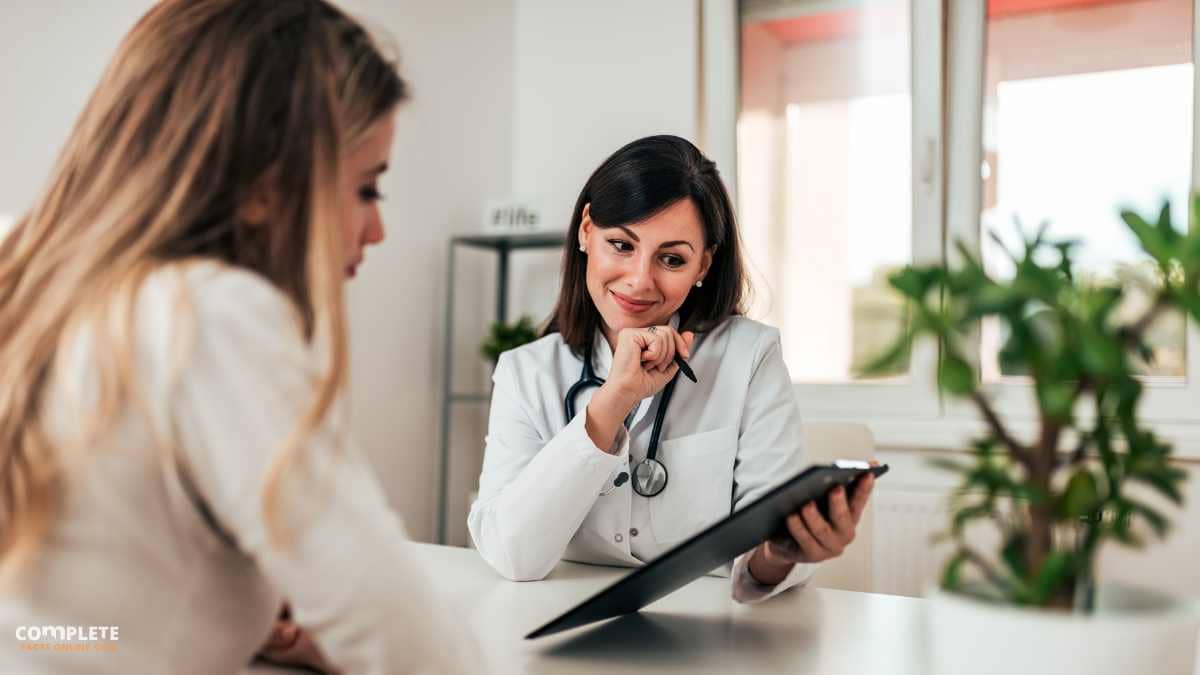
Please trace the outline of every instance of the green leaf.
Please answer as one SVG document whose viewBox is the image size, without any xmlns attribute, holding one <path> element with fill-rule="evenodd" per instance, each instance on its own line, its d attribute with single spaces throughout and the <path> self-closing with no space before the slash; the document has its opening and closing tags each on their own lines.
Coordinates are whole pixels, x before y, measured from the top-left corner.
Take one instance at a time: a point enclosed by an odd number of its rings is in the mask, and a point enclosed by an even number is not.
<svg viewBox="0 0 1200 675">
<path fill-rule="evenodd" d="M 961 572 L 963 565 L 967 559 L 966 555 L 960 552 L 951 558 L 947 563 L 944 569 L 941 580 L 941 587 L 948 592 L 953 592 L 959 589 L 961 582 Z"/>
<path fill-rule="evenodd" d="M 499 322 L 494 322 L 490 327 L 489 335 L 480 348 L 481 354 L 490 361 L 496 361 L 503 352 L 510 350 L 537 339 L 537 335 L 533 321 L 529 316 L 522 316 L 514 324 L 506 324 Z"/>
<path fill-rule="evenodd" d="M 1063 551 L 1052 551 L 1047 556 L 1040 567 L 1031 585 L 1031 590 L 1036 604 L 1044 605 L 1060 590 L 1063 585 L 1071 582 L 1074 576 L 1074 555 Z"/>
<path fill-rule="evenodd" d="M 1135 514 L 1141 516 L 1150 526 L 1159 538 L 1163 538 L 1169 531 L 1170 525 L 1166 517 L 1148 505 L 1138 501 L 1126 499 L 1125 502 L 1128 506 L 1131 514 Z"/>
<path fill-rule="evenodd" d="M 1060 420 L 1070 419 L 1074 407 L 1075 385 L 1069 382 L 1051 381 L 1038 384 L 1036 393 L 1041 407 L 1048 417 Z"/>
<path fill-rule="evenodd" d="M 948 471 L 962 474 L 966 474 L 973 470 L 973 467 L 958 461 L 944 457 L 935 457 L 928 460 L 928 464 L 933 467 Z"/>
<path fill-rule="evenodd" d="M 1001 557 L 1007 566 L 1016 577 L 1022 579 L 1026 578 L 1028 574 L 1028 570 L 1024 556 L 1024 550 L 1026 539 L 1025 535 L 1021 532 L 1016 532 L 1008 538 L 1001 552 Z"/>
<path fill-rule="evenodd" d="M 923 300 L 935 282 L 942 277 L 943 273 L 941 269 L 936 267 L 921 267 L 907 266 L 889 276 L 890 285 L 905 296 L 919 302 Z"/>
<path fill-rule="evenodd" d="M 952 530 L 955 535 L 959 534 L 971 520 L 987 517 L 993 514 L 993 510 L 989 504 L 976 504 L 975 505 L 967 506 L 957 511 L 954 515 L 953 519 Z"/>
<path fill-rule="evenodd" d="M 888 347 L 885 351 L 863 366 L 858 372 L 858 376 L 875 376 L 895 373 L 899 368 L 907 363 L 910 357 L 914 340 L 914 336 L 912 330 L 907 330 Z"/>
<path fill-rule="evenodd" d="M 1090 372 L 1103 375 L 1119 376 L 1125 373 L 1125 360 L 1121 345 L 1118 341 L 1115 334 L 1103 334 L 1093 331 L 1087 331 L 1081 337 L 1082 345 L 1081 360 L 1086 369 Z"/>
<path fill-rule="evenodd" d="M 1127 501 L 1120 501 L 1115 505 L 1110 530 L 1113 536 L 1119 542 L 1130 547 L 1139 548 L 1145 543 L 1130 529 L 1132 509 Z"/>
<path fill-rule="evenodd" d="M 966 361 L 954 354 L 948 354 L 942 359 L 939 377 L 939 383 L 942 389 L 952 394 L 959 395 L 967 395 L 975 390 L 976 382 L 974 371 Z"/>
<path fill-rule="evenodd" d="M 1155 488 L 1158 492 L 1178 505 L 1182 505 L 1183 501 L 1182 493 L 1179 488 L 1180 484 L 1186 477 L 1186 473 L 1173 467 L 1164 466 L 1159 469 L 1131 473 L 1128 478 L 1146 483 Z"/>
<path fill-rule="evenodd" d="M 975 290 L 971 303 L 971 308 L 968 314 L 973 318 L 993 314 L 1010 312 L 1019 310 L 1026 299 L 1015 288 L 1005 285 L 989 283 Z"/>
<path fill-rule="evenodd" d="M 1147 222 L 1138 214 L 1129 210 L 1122 210 L 1120 215 L 1139 241 L 1143 249 L 1163 266 L 1170 260 L 1172 251 L 1170 246 L 1163 238 L 1159 230 Z"/>
<path fill-rule="evenodd" d="M 1171 205 L 1169 200 L 1165 200 L 1159 215 L 1157 226 L 1160 235 L 1167 244 L 1173 247 L 1177 244 L 1181 237 L 1179 231 L 1175 229 L 1171 217 Z"/>
<path fill-rule="evenodd" d="M 1066 519 L 1074 520 L 1086 516 L 1091 516 L 1100 503 L 1100 498 L 1098 484 L 1094 475 L 1088 469 L 1078 469 L 1070 479 L 1060 501 L 1060 516 Z"/>
</svg>

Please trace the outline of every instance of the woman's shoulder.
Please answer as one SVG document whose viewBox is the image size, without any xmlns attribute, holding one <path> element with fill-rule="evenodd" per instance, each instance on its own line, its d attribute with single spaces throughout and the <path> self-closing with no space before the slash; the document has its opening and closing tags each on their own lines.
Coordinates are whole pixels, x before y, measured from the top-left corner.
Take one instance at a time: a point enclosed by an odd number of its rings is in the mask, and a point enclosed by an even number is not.
<svg viewBox="0 0 1200 675">
<path fill-rule="evenodd" d="M 291 300 L 261 274 L 214 260 L 191 260 L 164 264 L 149 275 L 139 290 L 139 307 L 166 318 L 181 318 L 193 311 L 201 323 L 230 321 L 271 324 L 276 331 L 279 327 L 279 320 L 298 321 L 299 316 Z"/>
<path fill-rule="evenodd" d="M 151 294 L 166 292 L 186 292 L 202 303 L 225 306 L 225 300 L 236 299 L 236 304 L 249 303 L 257 305 L 289 305 L 287 296 L 262 275 L 248 269 L 209 259 L 197 259 L 163 264 L 148 276 L 143 290 Z"/>
<path fill-rule="evenodd" d="M 139 347 L 171 370 L 184 361 L 209 355 L 240 362 L 266 358 L 293 358 L 307 362 L 312 355 L 303 333 L 299 310 L 287 295 L 258 273 L 215 261 L 186 261 L 165 264 L 149 274 L 138 288 L 136 306 Z"/>
</svg>

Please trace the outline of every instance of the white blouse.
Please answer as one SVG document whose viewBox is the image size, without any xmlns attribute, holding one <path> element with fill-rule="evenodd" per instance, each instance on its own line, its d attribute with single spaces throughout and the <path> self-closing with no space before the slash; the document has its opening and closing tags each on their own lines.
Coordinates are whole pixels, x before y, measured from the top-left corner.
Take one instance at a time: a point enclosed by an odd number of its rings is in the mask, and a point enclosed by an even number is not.
<svg viewBox="0 0 1200 675">
<path fill-rule="evenodd" d="M 59 442 L 66 481 L 64 502 L 39 559 L 12 593 L 0 596 L 0 633 L 9 641 L 0 652 L 0 673 L 164 673 L 206 675 L 241 672 L 268 636 L 283 598 L 291 603 L 295 620 L 308 630 L 332 664 L 354 674 L 479 672 L 474 642 L 450 622 L 451 610 L 430 595 L 428 572 L 416 559 L 398 516 L 391 510 L 364 456 L 354 446 L 337 450 L 328 424 L 305 445 L 300 469 L 285 482 L 283 516 L 292 525 L 292 549 L 284 552 L 269 543 L 262 508 L 264 480 L 271 457 L 310 405 L 320 363 L 299 332 L 296 312 L 287 297 L 257 275 L 214 263 L 173 264 L 150 275 L 136 301 L 135 379 L 142 405 L 129 407 L 99 446 L 69 449 L 70 438 L 92 411 L 71 401 L 94 399 L 97 378 L 90 337 L 80 334 L 61 355 L 44 405 L 52 437 Z M 13 638 L 20 626 L 117 626 L 116 650 L 73 653 L 28 650 Z"/>
<path fill-rule="evenodd" d="M 636 495 L 629 480 L 615 481 L 646 456 L 661 393 L 640 402 L 628 430 L 619 432 L 614 453 L 602 452 L 585 431 L 586 405 L 597 390 L 592 386 L 579 394 L 574 419 L 566 419 L 564 397 L 581 376 L 582 363 L 556 333 L 501 355 L 495 371 L 490 418 L 478 499 L 472 506 L 467 524 L 479 553 L 503 576 L 517 581 L 545 578 L 559 560 L 638 567 L 766 492 L 805 467 L 798 405 L 782 358 L 778 330 L 737 316 L 695 339 L 689 361 L 699 383 L 679 378 L 664 418 L 658 456 L 669 472 L 666 488 L 654 498 Z M 759 585 L 747 570 L 748 554 L 716 573 L 732 575 L 732 598 L 744 602 L 758 601 L 808 580 L 816 566 L 799 564 L 785 580 L 776 586 Z M 606 340 L 596 336 L 591 355 L 596 376 L 606 378 L 614 358 Z"/>
</svg>

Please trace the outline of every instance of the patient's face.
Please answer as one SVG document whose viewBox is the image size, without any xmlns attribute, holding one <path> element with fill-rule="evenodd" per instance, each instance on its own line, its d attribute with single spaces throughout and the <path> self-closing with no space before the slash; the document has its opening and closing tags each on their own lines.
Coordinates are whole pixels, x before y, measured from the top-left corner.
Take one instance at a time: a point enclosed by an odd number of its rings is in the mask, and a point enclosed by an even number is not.
<svg viewBox="0 0 1200 675">
<path fill-rule="evenodd" d="M 621 329 L 666 324 L 683 303 L 697 281 L 703 279 L 711 262 L 711 252 L 706 250 L 701 216 L 691 199 L 682 199 L 654 216 L 639 223 L 604 228 L 594 225 L 587 210 L 580 229 L 580 243 L 587 248 L 587 285 L 590 296 L 604 321 L 605 334 L 611 343 Z"/>
<path fill-rule="evenodd" d="M 343 253 L 346 278 L 353 278 L 356 274 L 358 266 L 363 262 L 365 249 L 384 240 L 384 230 L 378 203 L 381 198 L 378 186 L 379 176 L 386 171 L 391 153 L 395 127 L 394 114 L 388 113 L 371 126 L 350 150 L 346 159 L 341 198 L 342 210 L 341 216 Z"/>
</svg>

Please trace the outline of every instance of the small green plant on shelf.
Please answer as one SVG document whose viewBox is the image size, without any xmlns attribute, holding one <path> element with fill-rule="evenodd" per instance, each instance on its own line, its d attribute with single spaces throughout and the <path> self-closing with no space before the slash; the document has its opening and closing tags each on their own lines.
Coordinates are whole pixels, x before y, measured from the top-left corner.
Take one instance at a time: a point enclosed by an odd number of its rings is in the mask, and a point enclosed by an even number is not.
<svg viewBox="0 0 1200 675">
<path fill-rule="evenodd" d="M 1045 225 L 1016 252 L 1009 251 L 1014 273 L 1003 280 L 988 273 L 979 258 L 959 242 L 960 264 L 909 266 L 891 275 L 890 284 L 910 303 L 908 329 L 864 371 L 888 372 L 905 359 L 917 338 L 934 338 L 941 348 L 937 385 L 949 396 L 970 400 L 987 425 L 966 459 L 939 459 L 935 463 L 962 476 L 952 499 L 948 538 L 955 546 L 940 578 L 943 589 L 1008 604 L 1090 611 L 1095 560 L 1100 546 L 1109 539 L 1136 548 L 1150 531 L 1163 538 L 1170 526 L 1160 507 L 1141 498 L 1133 484 L 1176 504 L 1183 502 L 1180 487 L 1187 473 L 1170 463 L 1171 446 L 1143 424 L 1138 410 L 1144 387 L 1138 376 L 1138 363 L 1154 359 L 1146 337 L 1149 326 L 1165 313 L 1178 310 L 1200 322 L 1200 232 L 1174 227 L 1168 202 L 1153 221 L 1125 209 L 1120 215 L 1155 265 L 1157 281 L 1148 288 L 1149 301 L 1132 320 L 1118 320 L 1116 309 L 1132 292 L 1128 282 L 1080 278 L 1073 257 L 1079 241 L 1049 241 Z M 982 320 L 997 320 L 1006 339 L 998 355 L 1002 371 L 1028 377 L 1038 410 L 1033 440 L 1018 439 L 980 385 L 978 368 L 967 355 Z M 998 551 L 977 550 L 964 534 L 971 523 L 990 524 L 1000 532 Z M 1193 200 L 1193 219 L 1200 219 L 1200 196 Z"/>
<path fill-rule="evenodd" d="M 514 323 L 508 324 L 501 322 L 492 323 L 489 334 L 481 346 L 481 354 L 490 362 L 494 364 L 502 353 L 538 339 L 537 332 L 532 318 L 524 315 Z"/>
</svg>

